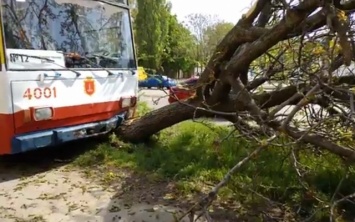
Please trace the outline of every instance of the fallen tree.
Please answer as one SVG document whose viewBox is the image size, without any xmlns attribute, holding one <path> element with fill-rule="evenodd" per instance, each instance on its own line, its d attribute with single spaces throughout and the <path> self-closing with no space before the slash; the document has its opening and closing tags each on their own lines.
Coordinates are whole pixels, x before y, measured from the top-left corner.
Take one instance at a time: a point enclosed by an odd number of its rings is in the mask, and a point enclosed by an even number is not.
<svg viewBox="0 0 355 222">
<path fill-rule="evenodd" d="M 250 10 L 226 36 L 216 49 L 206 68 L 202 74 L 196 89 L 196 96 L 186 101 L 181 101 L 156 110 L 121 127 L 118 132 L 121 137 L 131 142 L 140 142 L 163 129 L 185 120 L 191 119 L 195 117 L 213 117 L 217 116 L 231 120 L 235 119 L 240 111 L 249 111 L 253 116 L 254 120 L 258 119 L 259 124 L 269 124 L 273 119 L 265 114 L 264 110 L 281 105 L 285 106 L 295 104 L 305 95 L 312 85 L 319 85 L 318 89 L 312 94 L 324 97 L 299 105 L 298 110 L 310 103 L 323 104 L 325 99 L 323 94 L 331 95 L 335 89 L 331 89 L 335 84 L 343 90 L 349 91 L 355 80 L 355 76 L 335 77 L 331 74 L 345 63 L 349 63 L 348 54 L 352 55 L 350 60 L 354 59 L 352 47 L 342 48 L 338 53 L 327 60 L 331 60 L 332 64 L 327 64 L 318 60 L 323 60 L 326 53 L 325 46 L 320 46 L 324 52 L 318 55 L 302 52 L 302 43 L 314 41 L 328 41 L 333 31 L 338 35 L 332 38 L 339 42 L 331 48 L 328 47 L 328 51 L 337 51 L 333 48 L 338 44 L 352 46 L 351 36 L 345 38 L 346 44 L 339 41 L 342 32 L 336 30 L 329 30 L 329 25 L 325 27 L 327 20 L 331 19 L 333 23 L 350 23 L 350 16 L 343 15 L 348 19 L 342 22 L 341 17 L 342 13 L 351 15 L 354 3 L 350 1 L 342 5 L 325 1 L 311 0 L 302 2 L 295 6 L 287 6 L 276 1 L 258 0 Z M 271 56 L 270 52 L 276 46 L 285 41 L 293 41 L 300 42 L 298 49 L 285 44 L 280 47 L 289 48 L 281 50 L 279 57 L 290 52 L 296 59 L 290 67 L 283 67 L 282 63 L 275 57 L 270 59 L 271 63 L 261 71 L 257 78 L 246 82 L 247 72 L 251 69 L 256 69 L 250 65 L 263 55 Z M 316 63 L 324 63 L 314 73 L 310 73 L 303 69 L 297 85 L 291 85 L 274 91 L 261 94 L 252 93 L 253 91 L 267 81 L 279 82 L 289 79 L 297 68 L 304 66 L 305 62 L 309 66 Z M 286 14 L 273 26 L 259 27 L 268 24 L 271 17 L 280 15 L 280 10 Z M 240 94 L 237 98 L 231 99 L 229 94 L 232 87 L 235 94 Z M 287 126 L 290 121 L 289 119 L 287 124 L 279 122 L 284 127 L 276 130 L 290 130 Z M 282 72 L 284 76 L 282 80 L 272 78 Z M 325 108 L 329 109 L 336 105 L 328 101 Z M 308 39 L 304 37 L 311 34 L 315 36 Z M 262 9 L 271 4 L 267 11 Z M 292 99 L 296 94 L 300 94 L 296 99 Z M 351 103 L 343 104 L 350 108 Z M 349 31 L 351 25 L 346 26 Z M 337 28 L 333 24 L 332 29 Z M 348 158 L 355 158 L 349 155 Z M 298 91 L 302 88 L 303 92 Z M 326 98 L 330 100 L 335 98 Z"/>
<path fill-rule="evenodd" d="M 231 121 L 241 133 L 250 134 L 250 130 L 261 137 L 269 136 L 260 147 L 264 147 L 276 137 L 285 136 L 297 143 L 305 143 L 332 153 L 351 163 L 355 160 L 354 123 L 354 96 L 355 76 L 352 72 L 354 56 L 353 15 L 355 8 L 355 1 L 325 0 L 309 0 L 291 4 L 289 0 L 257 0 L 251 8 L 217 46 L 214 54 L 210 59 L 196 86 L 196 95 L 185 101 L 180 101 L 161 108 L 125 124 L 117 130 L 117 134 L 123 139 L 133 142 L 141 142 L 158 132 L 180 122 L 198 117 L 220 117 Z M 278 84 L 272 92 L 260 92 L 265 82 Z M 204 206 L 216 197 L 218 187 L 198 206 Z M 290 112 L 280 116 L 280 111 L 293 104 Z M 258 75 L 253 79 L 248 79 L 248 73 L 251 70 Z M 258 125 L 257 129 L 246 127 L 253 121 Z M 314 111 L 313 105 L 319 105 L 319 111 Z M 298 121 L 300 115 L 307 120 Z M 345 71 L 347 75 L 340 75 L 340 71 Z M 292 78 L 297 81 L 289 83 Z M 260 148 L 255 152 L 264 150 Z"/>
</svg>

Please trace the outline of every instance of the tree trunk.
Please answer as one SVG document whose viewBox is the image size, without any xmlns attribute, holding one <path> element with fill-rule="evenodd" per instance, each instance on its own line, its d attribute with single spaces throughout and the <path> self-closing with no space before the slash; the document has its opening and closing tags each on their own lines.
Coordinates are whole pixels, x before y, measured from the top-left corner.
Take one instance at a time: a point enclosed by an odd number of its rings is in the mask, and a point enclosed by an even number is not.
<svg viewBox="0 0 355 222">
<path fill-rule="evenodd" d="M 140 118 L 126 123 L 121 126 L 116 132 L 118 136 L 124 140 L 136 143 L 145 141 L 151 136 L 156 133 L 166 128 L 174 125 L 178 123 L 192 118 L 196 109 L 193 106 L 189 106 L 179 102 L 176 102 L 169 105 L 163 107 L 159 109 L 155 110 Z"/>
</svg>

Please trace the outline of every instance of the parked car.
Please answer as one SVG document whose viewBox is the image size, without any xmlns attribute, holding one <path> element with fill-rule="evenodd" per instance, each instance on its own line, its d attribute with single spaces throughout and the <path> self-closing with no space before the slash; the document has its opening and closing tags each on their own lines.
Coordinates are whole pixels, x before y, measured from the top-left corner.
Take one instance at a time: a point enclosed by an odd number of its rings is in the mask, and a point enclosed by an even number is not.
<svg viewBox="0 0 355 222">
<path fill-rule="evenodd" d="M 165 88 L 169 89 L 172 87 L 176 86 L 176 80 L 170 78 L 166 76 L 158 75 L 149 75 L 147 79 L 140 81 L 139 82 L 139 87 L 145 87 L 149 89 L 154 87 L 159 88 Z"/>
<path fill-rule="evenodd" d="M 195 92 L 194 86 L 196 85 L 199 78 L 200 77 L 195 76 L 186 80 L 178 85 L 170 88 L 169 91 L 169 96 L 168 100 L 170 104 L 179 100 L 183 100 L 188 98 L 192 96 Z"/>
</svg>

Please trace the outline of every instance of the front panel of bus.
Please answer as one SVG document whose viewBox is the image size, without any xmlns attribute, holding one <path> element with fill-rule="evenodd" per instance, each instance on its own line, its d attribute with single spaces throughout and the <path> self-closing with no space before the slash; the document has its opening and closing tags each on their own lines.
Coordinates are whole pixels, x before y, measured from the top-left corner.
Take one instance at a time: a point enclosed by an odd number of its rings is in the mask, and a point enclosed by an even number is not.
<svg viewBox="0 0 355 222">
<path fill-rule="evenodd" d="M 0 131 L 0 154 L 23 152 L 42 147 L 57 145 L 69 141 L 97 135 L 108 132 L 114 128 L 128 116 L 135 105 L 138 91 L 138 79 L 129 11 L 125 1 L 110 0 L 106 2 L 87 0 L 1 0 L 2 40 L 3 44 L 0 48 L 1 57 L 0 98 L 0 121 L 4 124 Z"/>
</svg>

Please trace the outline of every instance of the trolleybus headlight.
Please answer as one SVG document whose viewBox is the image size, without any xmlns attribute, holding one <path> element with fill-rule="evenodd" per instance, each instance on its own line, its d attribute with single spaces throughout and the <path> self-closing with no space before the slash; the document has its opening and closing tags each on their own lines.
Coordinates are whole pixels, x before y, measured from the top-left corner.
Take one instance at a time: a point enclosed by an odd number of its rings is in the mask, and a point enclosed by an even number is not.
<svg viewBox="0 0 355 222">
<path fill-rule="evenodd" d="M 121 98 L 120 102 L 121 104 L 121 108 L 124 108 L 135 107 L 137 103 L 137 97 L 133 96 L 131 97 L 129 97 Z"/>
<path fill-rule="evenodd" d="M 51 119 L 53 116 L 53 109 L 49 107 L 44 107 L 42 108 L 34 108 L 33 116 L 35 121 L 39 121 Z"/>
<path fill-rule="evenodd" d="M 131 98 L 122 98 L 121 100 L 121 104 L 122 108 L 126 108 L 131 106 Z"/>
</svg>

